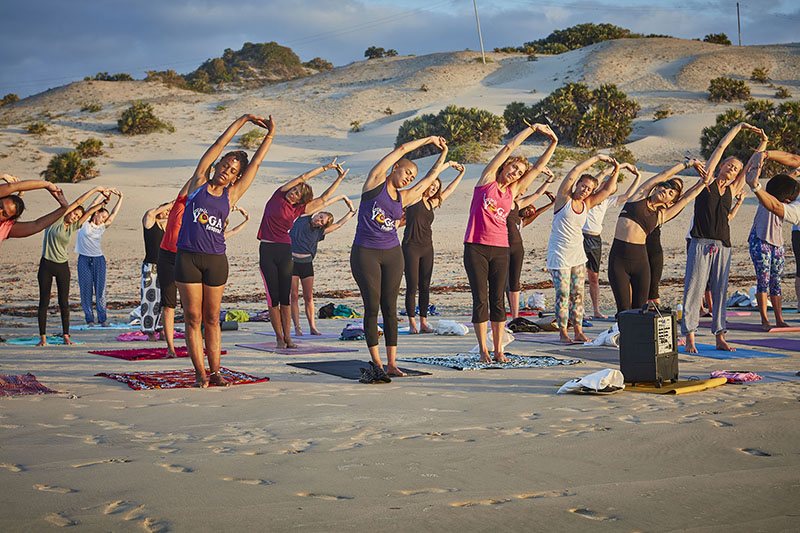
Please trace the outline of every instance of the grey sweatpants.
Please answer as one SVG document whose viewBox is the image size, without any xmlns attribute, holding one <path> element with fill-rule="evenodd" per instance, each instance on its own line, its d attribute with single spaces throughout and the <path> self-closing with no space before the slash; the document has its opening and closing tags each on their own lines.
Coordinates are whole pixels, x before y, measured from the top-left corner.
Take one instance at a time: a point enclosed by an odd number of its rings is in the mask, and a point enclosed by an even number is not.
<svg viewBox="0 0 800 533">
<path fill-rule="evenodd" d="M 726 319 L 727 290 L 731 260 L 731 248 L 723 246 L 720 240 L 702 239 L 693 237 L 688 246 L 684 285 L 683 312 L 681 327 L 683 335 L 696 331 L 699 325 L 699 313 L 703 297 L 707 284 L 709 284 L 713 302 L 712 309 L 712 333 L 716 334 L 727 331 Z"/>
</svg>

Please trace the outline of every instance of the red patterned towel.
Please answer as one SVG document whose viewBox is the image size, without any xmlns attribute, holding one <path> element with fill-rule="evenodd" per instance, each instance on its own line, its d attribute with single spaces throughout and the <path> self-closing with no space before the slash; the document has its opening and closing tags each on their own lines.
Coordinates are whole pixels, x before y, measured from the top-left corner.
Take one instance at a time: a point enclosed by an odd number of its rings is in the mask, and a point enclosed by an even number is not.
<svg viewBox="0 0 800 533">
<path fill-rule="evenodd" d="M 95 375 L 113 379 L 126 384 L 133 390 L 189 388 L 195 386 L 195 375 L 193 369 L 184 369 L 182 370 L 124 373 L 99 373 Z M 267 382 L 269 377 L 260 378 L 244 373 L 234 371 L 221 367 L 220 375 L 233 385 Z"/>
<path fill-rule="evenodd" d="M 130 361 L 165 359 L 170 359 L 167 356 L 168 348 L 146 348 L 142 349 L 131 349 L 109 350 L 90 350 L 89 353 L 106 356 L 113 357 Z M 177 357 L 189 357 L 188 352 L 186 347 L 177 347 L 176 350 Z M 220 354 L 226 354 L 226 350 L 222 350 Z"/>
<path fill-rule="evenodd" d="M 49 388 L 40 383 L 33 374 L 29 373 L 25 375 L 0 375 L 0 396 L 26 395 L 35 394 L 59 393 L 60 392 Z"/>
</svg>

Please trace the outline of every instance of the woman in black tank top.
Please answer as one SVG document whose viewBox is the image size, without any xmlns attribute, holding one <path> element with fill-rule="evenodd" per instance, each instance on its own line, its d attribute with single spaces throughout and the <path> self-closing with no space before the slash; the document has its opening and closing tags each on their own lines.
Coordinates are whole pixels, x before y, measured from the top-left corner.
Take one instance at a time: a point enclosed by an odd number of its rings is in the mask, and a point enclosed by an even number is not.
<svg viewBox="0 0 800 533">
<path fill-rule="evenodd" d="M 453 167 L 460 173 L 443 191 L 441 180 L 437 177 L 424 193 L 420 200 L 404 208 L 404 217 L 400 224 L 405 226 L 402 244 L 406 285 L 405 307 L 408 320 L 409 334 L 430 333 L 434 331 L 428 324 L 427 315 L 430 299 L 429 289 L 432 275 L 434 254 L 432 236 L 432 224 L 434 220 L 434 209 L 439 207 L 453 193 L 463 177 L 465 170 L 464 165 L 449 160 L 442 168 Z M 415 306 L 419 308 L 420 324 L 418 329 L 415 318 Z M 417 306 L 415 301 L 419 290 L 419 302 Z"/>
<path fill-rule="evenodd" d="M 155 332 L 160 322 L 161 308 L 160 304 L 161 294 L 157 273 L 157 265 L 160 246 L 169 213 L 174 203 L 174 200 L 148 210 L 142 218 L 143 233 L 145 246 L 145 257 L 142 264 L 141 273 L 141 298 L 140 311 L 141 319 L 140 326 L 141 332 L 148 336 L 148 340 L 156 341 Z M 174 353 L 168 355 L 175 357 Z"/>
<path fill-rule="evenodd" d="M 646 304 L 650 291 L 651 282 L 650 278 L 651 270 L 645 242 L 648 236 L 665 222 L 677 216 L 685 206 L 703 190 L 708 179 L 705 173 L 701 162 L 695 159 L 674 166 L 650 178 L 633 194 L 620 213 L 615 230 L 615 236 L 609 255 L 609 280 L 615 300 L 618 313 L 625 310 L 640 308 Z M 692 166 L 703 179 L 699 181 L 681 197 L 683 189 L 683 180 L 673 177 L 680 171 Z M 631 166 L 627 165 L 628 170 L 639 172 Z"/>
</svg>

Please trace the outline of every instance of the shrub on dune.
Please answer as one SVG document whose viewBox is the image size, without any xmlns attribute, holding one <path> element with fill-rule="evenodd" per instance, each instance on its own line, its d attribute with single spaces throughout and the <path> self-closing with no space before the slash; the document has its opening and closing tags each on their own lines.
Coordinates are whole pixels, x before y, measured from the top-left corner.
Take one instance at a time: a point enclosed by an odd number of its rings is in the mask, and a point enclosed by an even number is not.
<svg viewBox="0 0 800 533">
<path fill-rule="evenodd" d="M 175 131 L 174 126 L 157 118 L 154 113 L 151 105 L 143 102 L 137 102 L 124 111 L 121 117 L 118 121 L 118 128 L 123 134 L 130 135 L 145 134 L 163 130 L 166 130 L 171 133 Z"/>
</svg>

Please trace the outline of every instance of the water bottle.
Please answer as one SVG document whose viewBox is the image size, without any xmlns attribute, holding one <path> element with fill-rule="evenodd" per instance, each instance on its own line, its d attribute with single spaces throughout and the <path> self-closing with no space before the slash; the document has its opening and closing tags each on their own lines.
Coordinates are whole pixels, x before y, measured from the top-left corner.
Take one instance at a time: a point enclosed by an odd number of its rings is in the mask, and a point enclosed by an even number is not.
<svg viewBox="0 0 800 533">
<path fill-rule="evenodd" d="M 678 304 L 676 310 L 677 320 L 680 321 L 682 320 L 683 307 L 682 304 Z"/>
</svg>

